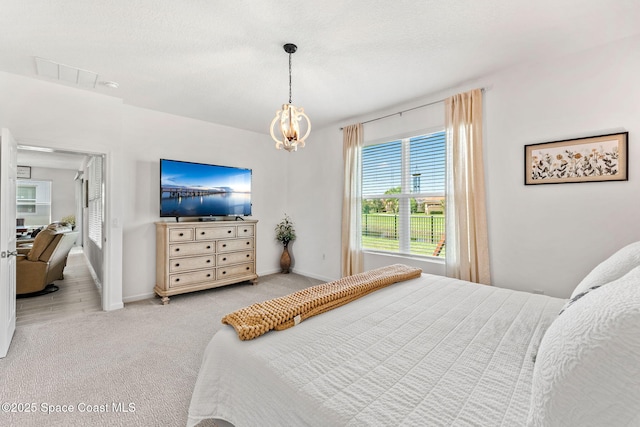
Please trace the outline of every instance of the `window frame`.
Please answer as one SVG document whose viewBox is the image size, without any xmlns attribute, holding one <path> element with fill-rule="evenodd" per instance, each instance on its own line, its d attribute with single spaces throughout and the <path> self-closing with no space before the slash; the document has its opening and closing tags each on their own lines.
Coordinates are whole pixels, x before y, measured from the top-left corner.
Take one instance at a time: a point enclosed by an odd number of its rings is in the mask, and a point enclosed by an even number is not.
<svg viewBox="0 0 640 427">
<path fill-rule="evenodd" d="M 52 201 L 53 181 L 46 179 L 16 179 L 16 212 L 17 218 L 25 218 L 25 226 L 31 229 L 39 227 L 46 227 L 51 223 L 52 213 Z M 21 198 L 20 187 L 26 187 L 33 188 L 34 198 Z M 45 223 L 34 223 L 35 218 L 46 217 Z M 44 209 L 47 211 L 44 215 L 40 209 Z M 22 209 L 27 208 L 27 210 Z"/>
<path fill-rule="evenodd" d="M 362 190 L 360 195 L 361 215 L 365 215 L 361 207 L 366 199 L 398 199 L 398 251 L 365 247 L 361 240 L 361 248 L 363 252 L 381 255 L 444 262 L 446 255 L 423 254 L 411 252 L 411 198 L 440 197 L 446 199 L 446 187 L 441 191 L 421 191 L 417 193 L 413 193 L 413 185 L 410 154 L 411 148 L 411 139 L 441 133 L 444 141 L 444 154 L 442 160 L 442 166 L 444 170 L 444 179 L 446 183 L 446 156 L 447 148 L 445 127 L 443 125 L 406 133 L 393 137 L 388 137 L 364 142 L 361 175 Z M 367 147 L 401 141 L 401 175 L 400 182 L 401 192 L 388 194 L 364 194 L 364 187 L 365 183 L 364 176 L 364 151 Z M 361 224 L 360 236 L 363 240 L 363 224 Z M 445 220 L 443 211 L 442 222 Z"/>
<path fill-rule="evenodd" d="M 98 248 L 102 248 L 104 219 L 104 205 L 103 201 L 104 187 L 104 181 L 103 177 L 104 167 L 104 158 L 101 156 L 92 156 L 87 165 L 88 185 L 87 192 L 88 190 L 87 198 L 88 202 L 87 211 L 87 234 L 90 240 L 96 244 Z"/>
</svg>

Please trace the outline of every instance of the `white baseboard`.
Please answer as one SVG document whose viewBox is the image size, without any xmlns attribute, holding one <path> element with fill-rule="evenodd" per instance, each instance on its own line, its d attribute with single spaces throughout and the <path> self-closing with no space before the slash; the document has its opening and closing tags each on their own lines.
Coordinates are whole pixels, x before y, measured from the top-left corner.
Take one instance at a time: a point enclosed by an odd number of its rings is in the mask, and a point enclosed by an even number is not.
<svg viewBox="0 0 640 427">
<path fill-rule="evenodd" d="M 155 292 L 150 292 L 152 293 L 147 293 L 135 295 L 131 296 L 123 297 L 123 301 L 124 303 L 128 303 L 138 301 L 155 298 L 156 296 Z M 258 277 L 281 272 L 279 271 L 281 270 L 278 269 L 271 271 L 258 272 Z"/>
<path fill-rule="evenodd" d="M 142 294 L 127 297 L 123 297 L 123 302 L 126 303 L 144 300 L 153 298 L 157 295 L 153 292 L 150 293 Z"/>
<path fill-rule="evenodd" d="M 123 303 L 127 303 L 149 299 L 155 298 L 156 294 L 153 292 L 150 293 L 140 294 L 132 296 L 123 297 Z M 333 279 L 303 272 L 295 269 L 291 269 L 293 273 L 323 281 L 328 282 L 337 279 Z M 281 269 L 273 269 L 259 272 L 258 275 L 259 277 L 274 274 L 280 273 Z M 117 308 L 122 308 L 121 306 Z M 259 284 L 259 278 L 258 281 Z"/>
<path fill-rule="evenodd" d="M 337 280 L 336 278 L 332 278 L 318 275 L 294 269 L 293 268 L 292 272 L 303 276 L 312 278 L 326 282 Z"/>
<path fill-rule="evenodd" d="M 83 248 L 82 254 L 85 258 L 86 264 L 94 282 L 102 299 L 103 295 L 102 288 L 102 284 L 99 279 L 91 263 L 87 257 L 86 254 Z"/>
<path fill-rule="evenodd" d="M 307 277 L 308 277 L 327 282 L 331 281 L 336 280 L 325 276 L 321 276 L 314 274 L 308 273 L 294 268 L 290 270 L 293 273 Z M 263 272 L 257 274 L 260 276 L 264 276 L 272 274 L 277 274 L 281 272 L 281 270 L 279 269 L 275 269 L 267 271 Z"/>
<path fill-rule="evenodd" d="M 273 274 L 280 273 L 281 270 L 277 268 L 277 269 L 270 270 L 259 272 L 257 273 L 259 277 Z"/>
<path fill-rule="evenodd" d="M 105 311 L 111 311 L 118 310 L 124 308 L 124 303 L 117 303 L 119 304 L 115 304 L 108 307 Z"/>
</svg>

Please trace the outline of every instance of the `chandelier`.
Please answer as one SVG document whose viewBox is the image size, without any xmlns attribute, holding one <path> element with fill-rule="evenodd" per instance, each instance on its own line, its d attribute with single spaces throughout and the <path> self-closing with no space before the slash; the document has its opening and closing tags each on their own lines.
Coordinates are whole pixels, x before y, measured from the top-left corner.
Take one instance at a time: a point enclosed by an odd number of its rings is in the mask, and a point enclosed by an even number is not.
<svg viewBox="0 0 640 427">
<path fill-rule="evenodd" d="M 276 143 L 275 147 L 278 149 L 284 149 L 290 152 L 296 151 L 298 147 L 304 147 L 306 139 L 310 133 L 311 125 L 309 118 L 304 112 L 303 107 L 297 107 L 292 104 L 291 75 L 291 55 L 296 52 L 297 48 L 295 44 L 288 43 L 283 46 L 285 52 L 289 54 L 289 103 L 283 105 L 281 110 L 278 110 L 275 117 L 271 123 L 270 130 L 271 136 Z M 304 119 L 306 122 L 306 133 L 300 138 L 300 122 Z M 275 130 L 276 125 L 279 121 L 279 131 Z M 279 134 L 276 138 L 276 132 Z"/>
</svg>

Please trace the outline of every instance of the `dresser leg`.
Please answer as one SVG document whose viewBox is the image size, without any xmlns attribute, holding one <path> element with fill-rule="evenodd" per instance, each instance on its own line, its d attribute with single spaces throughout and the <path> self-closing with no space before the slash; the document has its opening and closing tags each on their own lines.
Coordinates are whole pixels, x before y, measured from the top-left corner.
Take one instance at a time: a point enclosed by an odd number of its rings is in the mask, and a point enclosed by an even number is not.
<svg viewBox="0 0 640 427">
<path fill-rule="evenodd" d="M 257 278 L 250 280 L 250 281 L 254 286 L 258 284 L 258 278 Z"/>
<path fill-rule="evenodd" d="M 169 304 L 169 297 L 167 296 L 163 296 L 161 300 L 163 305 L 165 305 Z"/>
</svg>

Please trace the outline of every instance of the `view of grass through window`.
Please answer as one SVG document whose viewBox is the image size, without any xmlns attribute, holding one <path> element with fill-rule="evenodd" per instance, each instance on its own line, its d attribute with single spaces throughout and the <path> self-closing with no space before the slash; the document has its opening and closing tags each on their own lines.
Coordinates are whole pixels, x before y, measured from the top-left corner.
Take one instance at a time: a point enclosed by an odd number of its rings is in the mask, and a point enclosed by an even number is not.
<svg viewBox="0 0 640 427">
<path fill-rule="evenodd" d="M 444 243 L 445 231 L 445 135 L 442 131 L 434 133 L 364 147 L 362 158 L 363 197 L 362 202 L 362 244 L 365 249 L 415 255 L 444 257 L 446 252 Z"/>
</svg>

